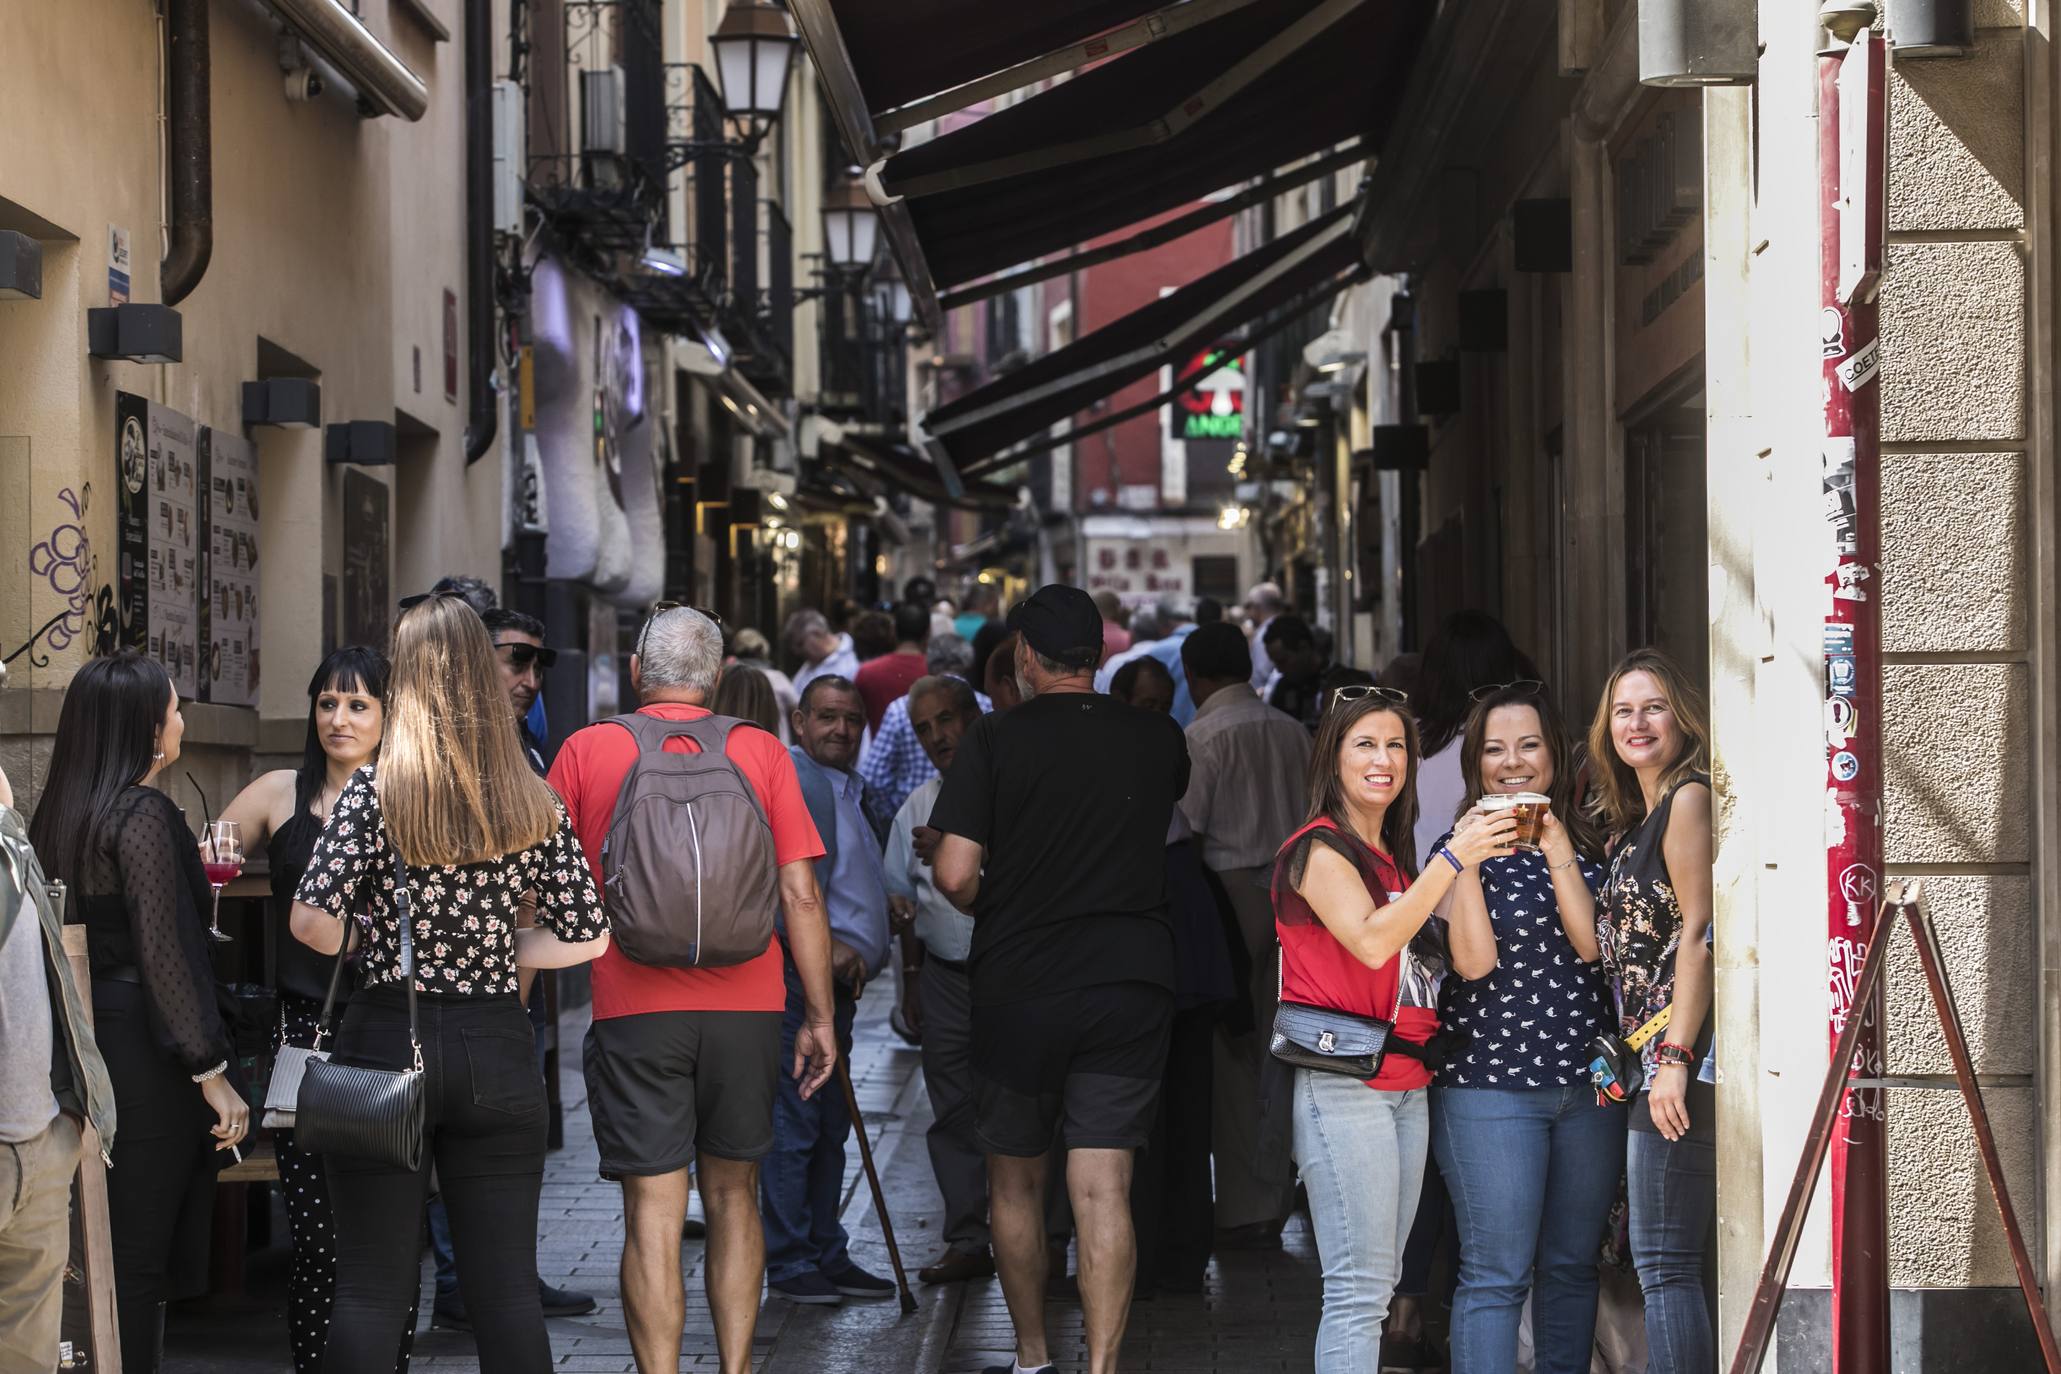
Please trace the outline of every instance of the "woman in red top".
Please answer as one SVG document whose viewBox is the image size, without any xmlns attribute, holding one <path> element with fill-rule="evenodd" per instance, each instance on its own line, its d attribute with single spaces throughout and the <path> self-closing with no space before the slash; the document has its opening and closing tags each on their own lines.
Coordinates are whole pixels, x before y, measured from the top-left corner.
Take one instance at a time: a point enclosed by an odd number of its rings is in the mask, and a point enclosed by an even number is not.
<svg viewBox="0 0 2061 1374">
<path fill-rule="evenodd" d="M 1298 1067 L 1293 1090 L 1293 1151 L 1307 1193 L 1324 1276 L 1324 1304 L 1314 1363 L 1318 1374 L 1358 1374 L 1378 1368 L 1381 1331 L 1419 1196 L 1428 1142 L 1427 1066 L 1394 1042 L 1423 1046 L 1437 1029 L 1437 989 L 1445 968 L 1442 934 L 1429 918 L 1460 873 L 1488 858 L 1508 856 L 1516 818 L 1467 815 L 1414 881 L 1414 779 L 1419 753 L 1415 725 L 1397 692 L 1366 686 L 1335 691 L 1312 748 L 1309 820 L 1280 850 L 1273 903 L 1281 949 L 1281 1000 L 1394 1022 L 1391 1049 L 1370 1081 Z"/>
</svg>

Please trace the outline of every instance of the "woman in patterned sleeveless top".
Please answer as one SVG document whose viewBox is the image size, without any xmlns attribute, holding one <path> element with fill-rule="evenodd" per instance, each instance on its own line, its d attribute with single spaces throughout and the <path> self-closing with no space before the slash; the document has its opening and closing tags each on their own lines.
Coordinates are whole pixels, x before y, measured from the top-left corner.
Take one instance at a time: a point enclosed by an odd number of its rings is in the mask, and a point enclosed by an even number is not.
<svg viewBox="0 0 2061 1374">
<path fill-rule="evenodd" d="M 1712 812 L 1709 735 L 1700 697 L 1666 655 L 1644 648 L 1623 659 L 1606 684 L 1589 737 L 1601 818 L 1612 837 L 1609 866 L 1600 895 L 1597 934 L 1619 1034 L 1627 1037 L 1665 1011 L 1669 1021 L 1642 1046 L 1642 1084 L 1631 1104 L 1627 1163 L 1630 1242 L 1644 1298 L 1651 1374 L 1707 1374 L 1716 1367 L 1711 1316 L 1704 1295 L 1703 1255 L 1714 1220 L 1715 1178 L 1709 1015 L 1712 997 Z"/>
</svg>

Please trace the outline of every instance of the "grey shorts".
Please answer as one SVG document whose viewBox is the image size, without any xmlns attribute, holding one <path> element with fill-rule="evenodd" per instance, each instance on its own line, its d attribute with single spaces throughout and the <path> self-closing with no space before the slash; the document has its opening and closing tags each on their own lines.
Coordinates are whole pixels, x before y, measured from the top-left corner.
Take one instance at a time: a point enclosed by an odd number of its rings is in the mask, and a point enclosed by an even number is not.
<svg viewBox="0 0 2061 1374">
<path fill-rule="evenodd" d="M 674 1173 L 699 1153 L 741 1161 L 757 1160 L 772 1150 L 773 1108 L 781 1035 L 780 1011 L 664 1011 L 594 1021 L 584 1043 L 583 1066 L 603 1178 Z"/>
</svg>

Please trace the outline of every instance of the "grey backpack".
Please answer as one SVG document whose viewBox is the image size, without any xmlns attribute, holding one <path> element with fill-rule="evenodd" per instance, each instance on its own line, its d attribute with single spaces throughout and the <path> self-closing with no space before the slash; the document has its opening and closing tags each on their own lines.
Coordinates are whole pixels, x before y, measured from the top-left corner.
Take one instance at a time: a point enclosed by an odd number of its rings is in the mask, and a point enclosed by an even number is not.
<svg viewBox="0 0 2061 1374">
<path fill-rule="evenodd" d="M 733 728 L 758 728 L 736 719 L 712 716 L 681 723 L 634 713 L 609 719 L 633 735 L 640 752 L 623 780 L 601 853 L 604 904 L 616 946 L 637 963 L 663 967 L 721 967 L 743 963 L 765 952 L 774 934 L 778 903 L 777 866 L 771 825 L 753 784 L 727 756 L 726 743 Z M 664 743 L 675 735 L 693 738 L 700 752 L 667 752 Z"/>
</svg>

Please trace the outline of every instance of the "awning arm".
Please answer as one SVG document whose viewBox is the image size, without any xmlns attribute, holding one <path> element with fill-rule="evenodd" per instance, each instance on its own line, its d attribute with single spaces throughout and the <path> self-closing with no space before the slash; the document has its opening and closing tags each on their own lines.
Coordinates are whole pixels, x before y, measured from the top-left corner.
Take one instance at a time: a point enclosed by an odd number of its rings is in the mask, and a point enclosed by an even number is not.
<svg viewBox="0 0 2061 1374">
<path fill-rule="evenodd" d="M 1046 439 L 973 461 L 965 465 L 961 474 L 970 480 L 1095 434 L 1163 407 L 1214 370 L 1200 366 L 1176 378 L 1172 386 L 1143 402 L 1103 416 Z M 1313 305 L 1369 276 L 1365 267 L 1356 267 L 1321 284 L 1284 305 L 1272 321 L 1252 326 L 1229 343 L 1233 356 L 1247 354 L 1294 323 Z"/>
<path fill-rule="evenodd" d="M 1025 286 L 1169 243 L 1199 228 L 1373 156 L 1375 150 L 1370 141 L 1361 139 L 1332 154 L 1287 170 L 1272 172 L 1237 194 L 1206 204 L 1191 212 L 1100 247 L 1055 257 L 953 290 L 938 298 L 940 307 L 947 311 Z"/>
<path fill-rule="evenodd" d="M 900 180 L 891 178 L 886 162 L 875 168 L 875 175 L 889 195 L 896 197 L 920 196 L 973 187 L 1167 142 L 1213 113 L 1348 14 L 1366 0 L 1324 0 L 1159 117 L 1131 127 L 1062 144 L 1056 144 Z"/>
<path fill-rule="evenodd" d="M 829 0 L 789 0 L 789 10 L 795 19 L 811 59 L 825 87 L 825 91 L 849 151 L 863 164 L 876 160 L 882 153 L 880 136 L 873 123 L 857 74 Z"/>
<path fill-rule="evenodd" d="M 1064 48 L 886 112 L 873 115 L 873 124 L 883 133 L 899 132 L 958 110 L 1192 29 L 1217 17 L 1252 4 L 1258 0 L 1185 0 Z"/>
<path fill-rule="evenodd" d="M 1110 373 L 1123 371 L 1163 355 L 1182 340 L 1206 330 L 1211 320 L 1235 312 L 1244 301 L 1267 290 L 1275 280 L 1294 271 L 1307 260 L 1351 233 L 1352 217 L 1341 215 L 1296 247 L 1228 291 L 1201 305 L 1197 313 L 1163 331 L 1160 337 L 1120 355 L 1064 375 L 1028 390 L 1012 393 L 932 427 L 927 417 L 923 428 L 935 438 L 941 438 L 966 427 L 1049 396 L 1059 394 Z"/>
</svg>

